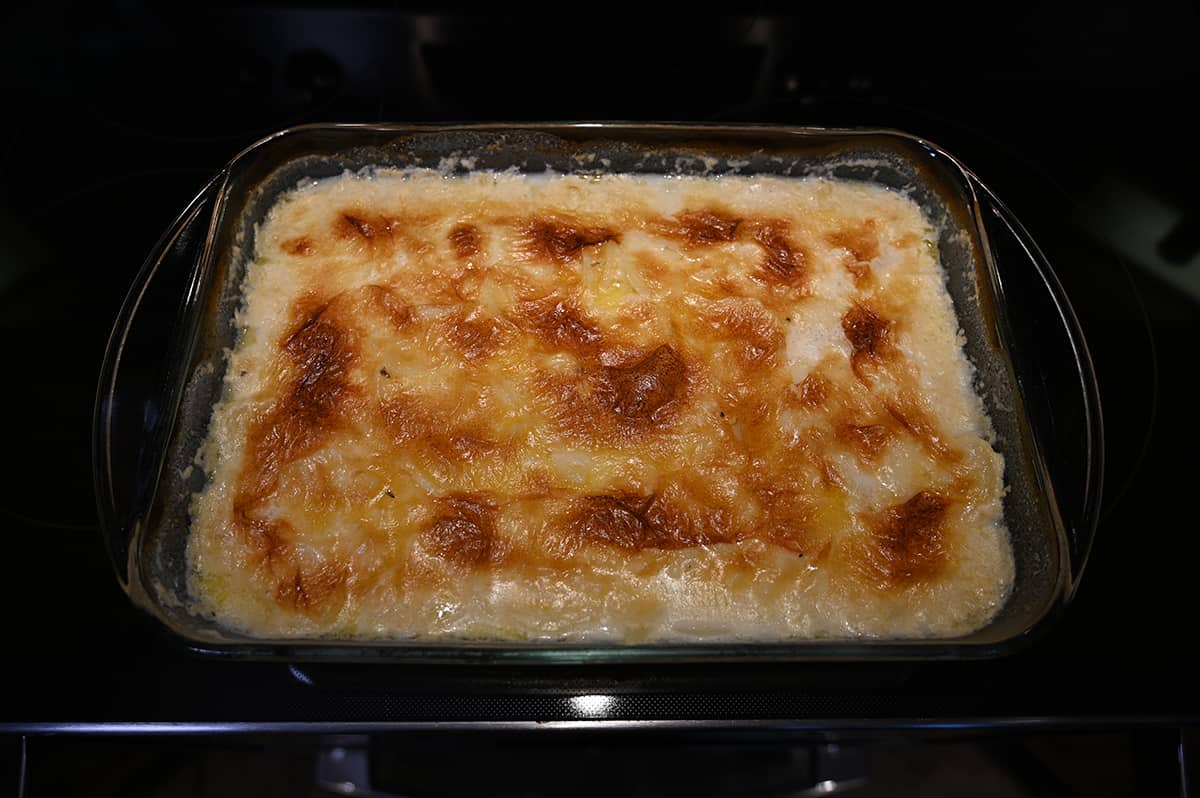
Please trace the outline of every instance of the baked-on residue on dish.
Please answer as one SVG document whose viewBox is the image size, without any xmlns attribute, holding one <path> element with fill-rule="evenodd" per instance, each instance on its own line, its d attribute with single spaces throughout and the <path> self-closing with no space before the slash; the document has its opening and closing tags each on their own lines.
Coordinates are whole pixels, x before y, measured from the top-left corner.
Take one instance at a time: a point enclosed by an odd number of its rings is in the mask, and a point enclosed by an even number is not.
<svg viewBox="0 0 1200 798">
<path fill-rule="evenodd" d="M 911 199 L 879 186 L 820 178 L 579 176 L 411 171 L 351 174 L 306 185 L 282 197 L 263 223 L 245 276 L 237 342 L 201 457 L 209 481 L 194 502 L 188 554 L 195 607 L 229 628 L 257 637 L 412 638 L 651 642 L 668 640 L 945 637 L 973 631 L 993 617 L 1011 590 L 1014 564 L 1002 515 L 1003 465 L 972 379 L 929 222 Z"/>
</svg>

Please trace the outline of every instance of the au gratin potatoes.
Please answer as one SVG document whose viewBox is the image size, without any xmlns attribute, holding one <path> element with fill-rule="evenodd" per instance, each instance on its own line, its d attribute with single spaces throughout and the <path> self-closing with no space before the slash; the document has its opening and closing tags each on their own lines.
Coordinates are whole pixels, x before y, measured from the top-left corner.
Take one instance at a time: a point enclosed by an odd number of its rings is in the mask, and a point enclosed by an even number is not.
<svg viewBox="0 0 1200 798">
<path fill-rule="evenodd" d="M 208 481 L 193 503 L 188 555 L 194 606 L 233 630 L 264 638 L 535 640 L 614 642 L 942 637 L 967 633 L 990 621 L 1010 592 L 1014 562 L 1002 513 L 1003 463 L 972 379 L 929 222 L 910 198 L 879 186 L 820 178 L 535 175 L 417 170 L 350 174 L 304 185 L 282 197 L 261 225 L 246 269 L 237 345 L 229 354 L 225 387 L 199 458 Z"/>
</svg>

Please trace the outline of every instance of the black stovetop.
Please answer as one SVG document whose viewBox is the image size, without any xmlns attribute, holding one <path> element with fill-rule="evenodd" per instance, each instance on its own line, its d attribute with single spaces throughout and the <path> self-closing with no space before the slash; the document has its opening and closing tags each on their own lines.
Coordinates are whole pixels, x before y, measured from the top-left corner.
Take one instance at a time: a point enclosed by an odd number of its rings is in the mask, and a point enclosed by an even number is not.
<svg viewBox="0 0 1200 798">
<path fill-rule="evenodd" d="M 1186 4 L 1144 15 L 1135 8 L 1094 9 L 1087 17 L 1048 10 L 981 21 L 877 9 L 860 19 L 809 9 L 803 18 L 467 19 L 399 13 L 392 7 L 259 6 L 167 17 L 127 3 L 66 18 L 36 11 L 11 28 L 2 63 L 9 120 L 0 126 L 0 357 L 8 465 L 0 485 L 0 530 L 7 537 L 0 605 L 8 608 L 0 729 L 249 728 L 368 729 L 428 722 L 720 721 L 806 728 L 1106 721 L 1192 721 L 1200 714 L 1188 644 L 1200 593 L 1196 570 L 1194 375 L 1200 331 L 1200 158 L 1189 113 L 1200 77 L 1194 53 L 1200 17 Z M 1051 633 L 1020 654 L 994 661 L 950 663 L 593 667 L 311 666 L 201 659 L 182 650 L 120 593 L 97 530 L 90 455 L 92 405 L 107 334 L 134 274 L 164 228 L 216 170 L 245 145 L 274 130 L 306 121 L 494 121 L 601 119 L 774 122 L 799 125 L 895 127 L 927 137 L 959 156 L 1013 208 L 1045 249 L 1080 316 L 1098 371 L 1109 447 L 1104 507 L 1094 552 L 1077 598 Z"/>
</svg>

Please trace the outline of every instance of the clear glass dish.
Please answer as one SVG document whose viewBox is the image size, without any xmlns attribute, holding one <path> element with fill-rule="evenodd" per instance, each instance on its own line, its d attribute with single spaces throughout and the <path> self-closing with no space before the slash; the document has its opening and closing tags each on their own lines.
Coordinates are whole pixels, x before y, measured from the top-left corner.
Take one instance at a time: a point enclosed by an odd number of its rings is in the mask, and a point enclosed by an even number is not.
<svg viewBox="0 0 1200 798">
<path fill-rule="evenodd" d="M 136 278 L 113 328 L 99 383 L 94 426 L 94 477 L 104 538 L 119 579 L 133 603 L 152 614 L 182 643 L 198 653 L 257 658 L 474 662 L 624 662 L 635 661 L 936 659 L 989 657 L 1011 652 L 1049 627 L 1075 591 L 1095 533 L 1103 472 L 1103 437 L 1097 385 L 1081 329 L 1053 271 L 1023 226 L 965 166 L 938 146 L 902 132 L 751 126 L 594 124 L 468 125 L 464 126 L 314 125 L 283 130 L 242 151 L 201 191 L 163 236 Z M 203 487 L 204 473 L 191 465 L 222 387 L 225 348 L 233 347 L 244 252 L 252 252 L 255 226 L 278 197 L 304 179 L 327 177 L 367 166 L 436 166 L 449 156 L 473 158 L 474 168 L 596 173 L 824 175 L 902 189 L 922 207 L 941 232 L 938 245 L 953 300 L 1006 467 L 1005 514 L 1013 544 L 1017 575 L 1009 601 L 986 627 L 955 639 L 862 639 L 620 646 L 547 643 L 255 639 L 241 636 L 189 611 L 186 547 L 191 495 Z"/>
</svg>

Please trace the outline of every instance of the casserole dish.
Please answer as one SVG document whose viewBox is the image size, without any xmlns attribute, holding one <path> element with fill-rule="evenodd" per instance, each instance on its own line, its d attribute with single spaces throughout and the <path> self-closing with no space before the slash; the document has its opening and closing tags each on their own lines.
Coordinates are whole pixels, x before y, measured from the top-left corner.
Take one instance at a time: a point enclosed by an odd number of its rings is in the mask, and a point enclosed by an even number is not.
<svg viewBox="0 0 1200 798">
<path fill-rule="evenodd" d="M 600 661 L 748 658 L 967 657 L 1000 654 L 1030 638 L 1066 603 L 1079 579 L 1095 525 L 1102 467 L 1102 435 L 1095 381 L 1081 332 L 1054 275 L 1024 230 L 998 200 L 951 155 L 929 143 L 899 132 L 665 125 L 574 125 L 415 127 L 334 125 L 294 128 L 267 138 L 238 155 L 197 197 L 152 253 L 117 320 L 102 373 L 96 412 L 96 479 L 103 527 L 123 586 L 132 598 L 196 650 L 255 656 L 471 660 Z M 191 497 L 204 487 L 204 473 L 193 464 L 224 381 L 225 352 L 234 346 L 243 272 L 259 225 L 280 195 L 301 183 L 368 168 L 436 167 L 450 162 L 457 170 L 672 175 L 716 174 L 818 176 L 883 185 L 913 199 L 938 229 L 937 247 L 982 397 L 1006 463 L 1004 509 L 1017 570 L 1011 596 L 992 622 L 969 635 L 950 639 L 867 639 L 641 645 L 383 640 L 261 640 L 238 635 L 191 609 L 186 551 Z M 174 313 L 168 324 L 145 331 L 150 307 Z M 129 368 L 157 350 L 160 369 Z M 126 425 L 133 408 L 141 408 L 140 430 Z M 1065 479 L 1077 500 L 1058 498 Z M 1035 329 L 1036 348 L 1020 337 Z"/>
</svg>

